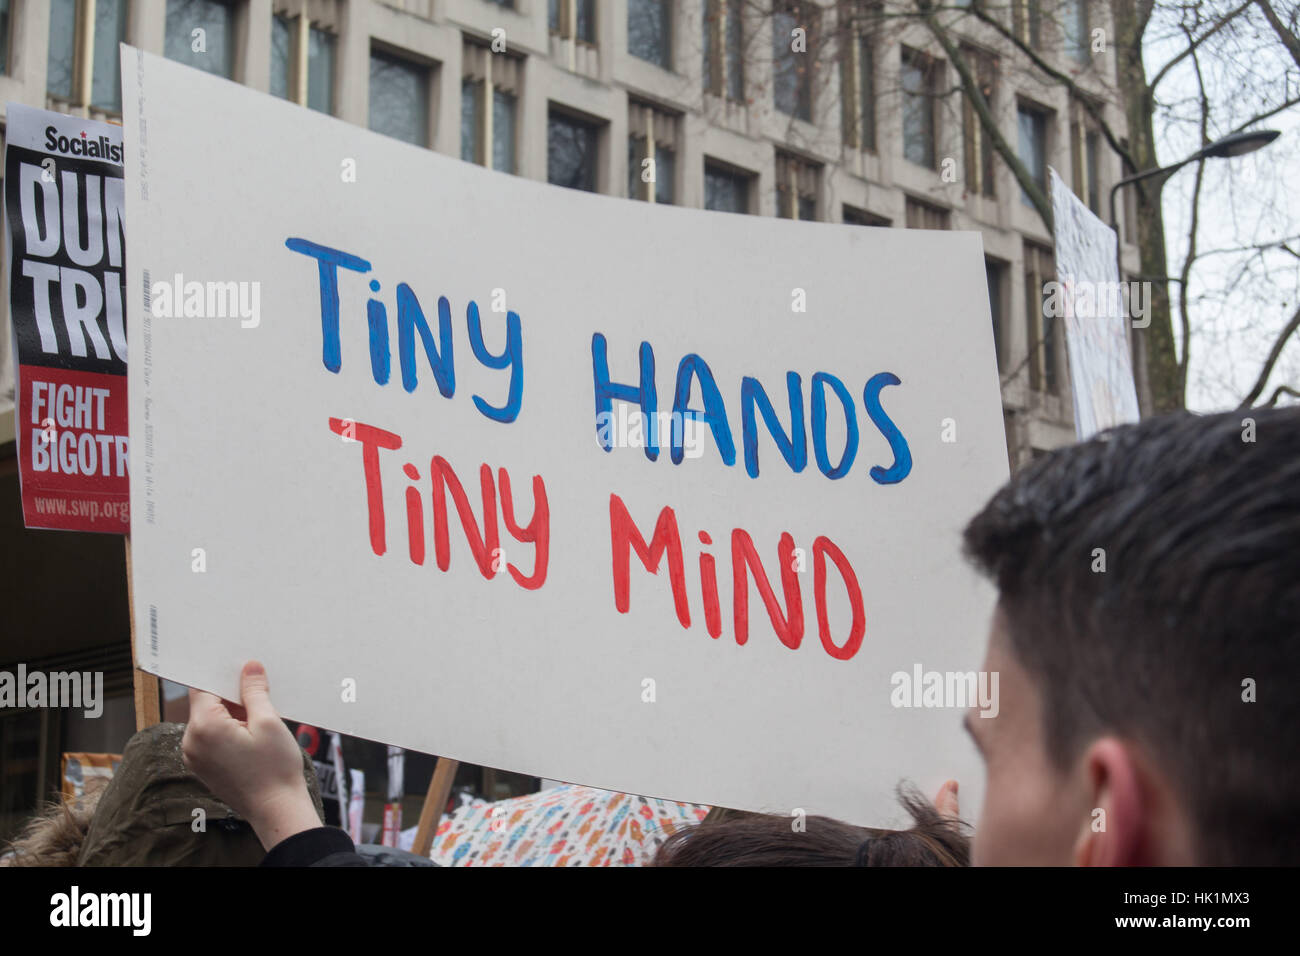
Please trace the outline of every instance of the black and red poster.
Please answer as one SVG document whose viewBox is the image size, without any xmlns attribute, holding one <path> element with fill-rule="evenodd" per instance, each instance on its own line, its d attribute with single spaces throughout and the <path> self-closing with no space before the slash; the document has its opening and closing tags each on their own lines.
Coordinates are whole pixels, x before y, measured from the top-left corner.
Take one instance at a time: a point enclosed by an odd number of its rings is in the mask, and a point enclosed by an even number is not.
<svg viewBox="0 0 1300 956">
<path fill-rule="evenodd" d="M 129 531 L 127 400 L 125 311 L 123 138 L 121 127 L 10 103 L 7 115 L 4 192 L 9 284 L 8 295 L 16 358 L 16 432 L 25 525 L 32 528 L 121 533 Z"/>
</svg>

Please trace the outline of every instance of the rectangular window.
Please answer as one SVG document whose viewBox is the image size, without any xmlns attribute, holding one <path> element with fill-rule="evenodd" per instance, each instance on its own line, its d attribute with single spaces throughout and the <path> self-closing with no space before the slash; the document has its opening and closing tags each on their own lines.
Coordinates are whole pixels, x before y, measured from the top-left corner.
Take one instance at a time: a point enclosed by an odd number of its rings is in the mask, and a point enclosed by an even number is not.
<svg viewBox="0 0 1300 956">
<path fill-rule="evenodd" d="M 672 6 L 669 0 L 627 0 L 627 49 L 630 54 L 666 69 L 671 69 Z"/>
<path fill-rule="evenodd" d="M 517 100 L 515 94 L 498 87 L 493 88 L 493 168 L 498 171 L 514 174 L 516 170 L 516 134 Z"/>
<path fill-rule="evenodd" d="M 705 91 L 739 102 L 744 100 L 743 39 L 743 0 L 706 0 L 703 22 L 704 31 L 703 42 L 703 83 Z"/>
<path fill-rule="evenodd" d="M 1004 357 L 1004 339 L 1003 330 L 1006 324 L 1006 279 L 1008 268 L 1006 263 L 986 257 L 986 274 L 994 339 L 996 360 L 999 370 L 1003 369 Z"/>
<path fill-rule="evenodd" d="M 748 213 L 750 209 L 750 193 L 754 175 L 706 159 L 705 168 L 705 208 L 709 210 L 739 213 Z"/>
<path fill-rule="evenodd" d="M 521 73 L 519 59 L 510 55 L 494 54 L 489 48 L 473 43 L 466 43 L 463 48 L 462 108 L 461 119 L 461 154 L 463 159 L 486 166 L 490 155 L 492 169 L 513 174 L 517 170 L 516 153 L 517 96 Z"/>
<path fill-rule="evenodd" d="M 219 0 L 167 0 L 164 45 L 164 53 L 166 57 L 207 72 L 233 79 L 235 30 L 233 5 Z"/>
<path fill-rule="evenodd" d="M 372 50 L 370 57 L 369 100 L 369 129 L 420 146 L 429 146 L 430 68 L 403 58 Z"/>
<path fill-rule="evenodd" d="M 811 122 L 813 110 L 813 75 L 812 46 L 815 29 L 814 19 L 816 12 L 812 5 L 794 0 L 779 0 L 772 18 L 773 44 L 773 91 L 775 108 L 782 113 Z"/>
<path fill-rule="evenodd" d="M 482 132 L 484 91 L 483 82 L 466 76 L 462 81 L 461 120 L 461 159 L 467 162 L 483 164 L 483 137 Z"/>
<path fill-rule="evenodd" d="M 1034 182 L 1045 192 L 1046 186 L 1048 114 L 1042 110 L 1022 104 L 1018 108 L 1018 156 L 1029 172 Z M 1021 192 L 1022 202 L 1028 206 L 1033 206 L 1033 202 L 1026 191 L 1022 187 Z"/>
<path fill-rule="evenodd" d="M 628 197 L 671 204 L 675 196 L 675 166 L 678 117 L 648 105 L 633 102 L 629 104 L 628 172 Z"/>
<path fill-rule="evenodd" d="M 1061 13 L 1064 45 L 1067 56 L 1082 64 L 1088 64 L 1091 59 L 1089 43 L 1089 17 L 1087 0 L 1065 0 Z"/>
<path fill-rule="evenodd" d="M 1025 242 L 1025 295 L 1028 332 L 1030 385 L 1033 390 L 1055 394 L 1059 392 L 1059 361 L 1058 322 L 1044 307 L 1047 295 L 1046 284 L 1055 278 L 1055 270 L 1052 253 L 1048 248 Z"/>
<path fill-rule="evenodd" d="M 901 83 L 903 96 L 902 111 L 904 156 L 908 161 L 932 169 L 936 168 L 934 79 L 938 74 L 937 62 L 927 55 L 916 51 L 903 49 Z"/>
<path fill-rule="evenodd" d="M 865 226 L 884 227 L 890 227 L 892 222 L 889 218 L 876 215 L 867 211 L 846 205 L 842 209 L 842 220 L 845 224 Z"/>
<path fill-rule="evenodd" d="M 1071 104 L 1072 118 L 1070 136 L 1072 174 L 1072 184 L 1074 192 L 1094 214 L 1101 216 L 1100 199 L 1100 132 L 1097 124 L 1085 107 L 1085 101 L 1076 98 Z"/>
<path fill-rule="evenodd" d="M 1130 243 L 1136 243 L 1139 239 L 1137 223 L 1137 190 L 1132 188 L 1119 190 L 1119 201 L 1122 205 L 1123 213 L 1123 241 Z M 1136 169 L 1129 163 L 1121 158 L 1122 177 L 1128 177 L 1136 174 Z"/>
<path fill-rule="evenodd" d="M 336 39 L 332 33 L 311 26 L 308 33 L 307 107 L 331 115 L 334 109 L 333 97 Z"/>
<path fill-rule="evenodd" d="M 54 97 L 76 106 L 89 105 L 110 112 L 121 112 L 120 66 L 117 46 L 126 39 L 126 0 L 99 0 L 94 6 L 94 22 L 89 47 L 83 42 L 84 30 L 88 27 L 89 5 L 83 0 L 53 0 L 50 7 L 50 28 L 47 67 L 47 91 Z M 7 24 L 9 4 L 5 3 L 4 17 Z M 0 49 L 7 53 L 7 37 Z"/>
<path fill-rule="evenodd" d="M 743 66 L 744 54 L 743 42 L 744 38 L 743 0 L 726 0 L 726 18 L 724 26 L 724 61 L 726 72 L 726 84 L 727 98 L 742 103 L 745 99 L 744 72 Z"/>
<path fill-rule="evenodd" d="M 905 200 L 905 228 L 940 230 L 946 230 L 951 228 L 951 215 L 948 209 L 908 196 Z"/>
<path fill-rule="evenodd" d="M 307 26 L 306 55 L 306 81 L 304 87 L 301 80 L 303 67 L 302 20 L 296 17 L 291 19 L 277 14 L 272 21 L 271 77 L 270 90 L 273 95 L 288 99 L 323 113 L 332 114 L 335 55 L 335 35 L 313 25 Z"/>
<path fill-rule="evenodd" d="M 279 14 L 274 14 L 272 20 L 270 93 L 284 99 L 291 99 L 290 92 L 294 71 L 293 41 L 294 31 L 289 19 Z"/>
<path fill-rule="evenodd" d="M 994 155 L 993 142 L 969 97 L 963 97 L 963 124 L 965 165 L 967 188 L 971 194 L 991 197 L 995 196 Z M 985 102 L 992 110 L 994 94 L 995 70 L 992 58 L 983 52 L 967 46 L 962 50 L 965 61 L 975 78 Z"/>
<path fill-rule="evenodd" d="M 597 190 L 598 176 L 600 125 L 554 108 L 550 111 L 548 125 L 548 182 L 557 185 L 592 192 Z"/>
<path fill-rule="evenodd" d="M 1100 133 L 1090 130 L 1085 135 L 1084 141 L 1085 167 L 1087 174 L 1087 190 L 1084 198 L 1091 210 L 1098 216 L 1102 216 L 1100 190 Z"/>
<path fill-rule="evenodd" d="M 776 158 L 777 215 L 783 218 L 809 220 L 816 220 L 818 190 L 821 172 L 821 166 L 778 151 Z"/>
<path fill-rule="evenodd" d="M 91 93 L 90 105 L 114 112 L 121 112 L 121 94 L 119 44 L 126 40 L 127 8 L 126 0 L 96 0 L 95 15 Z"/>
<path fill-rule="evenodd" d="M 596 6 L 595 0 L 549 0 L 548 20 L 550 33 L 569 40 L 574 40 L 593 45 L 595 44 L 595 28 Z"/>
<path fill-rule="evenodd" d="M 876 150 L 875 81 L 875 50 L 873 36 L 859 28 L 848 37 L 843 64 L 842 88 L 844 109 L 842 123 L 845 144 L 852 147 L 872 151 Z"/>
<path fill-rule="evenodd" d="M 0 0 L 0 75 L 8 74 L 11 13 L 11 0 Z"/>
<path fill-rule="evenodd" d="M 76 65 L 78 6 L 77 0 L 51 0 L 51 11 L 49 33 L 49 47 L 47 63 L 47 90 L 51 96 L 71 102 L 76 99 L 75 78 L 77 72 Z"/>
<path fill-rule="evenodd" d="M 1012 8 L 1012 16 L 1013 30 L 1015 36 L 1032 49 L 1038 49 L 1041 44 L 1041 0 L 1010 0 Z"/>
</svg>

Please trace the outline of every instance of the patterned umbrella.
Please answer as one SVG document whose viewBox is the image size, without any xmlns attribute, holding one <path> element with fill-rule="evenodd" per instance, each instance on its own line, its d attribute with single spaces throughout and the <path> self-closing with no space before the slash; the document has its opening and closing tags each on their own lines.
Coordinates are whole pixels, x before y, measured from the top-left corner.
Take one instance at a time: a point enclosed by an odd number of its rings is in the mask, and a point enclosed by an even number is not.
<svg viewBox="0 0 1300 956">
<path fill-rule="evenodd" d="M 565 784 L 533 794 L 493 803 L 479 802 L 464 805 L 441 820 L 429 856 L 441 866 L 636 866 L 648 864 L 662 840 L 680 828 L 698 823 L 708 813 L 708 807 Z"/>
</svg>

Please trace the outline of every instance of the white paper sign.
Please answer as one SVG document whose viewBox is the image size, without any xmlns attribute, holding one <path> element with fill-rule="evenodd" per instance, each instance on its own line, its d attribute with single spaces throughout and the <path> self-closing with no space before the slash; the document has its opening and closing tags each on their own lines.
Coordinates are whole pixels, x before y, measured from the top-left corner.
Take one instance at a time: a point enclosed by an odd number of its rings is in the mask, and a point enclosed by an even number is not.
<svg viewBox="0 0 1300 956">
<path fill-rule="evenodd" d="M 1056 261 L 1059 289 L 1047 297 L 1045 308 L 1056 308 L 1065 325 L 1077 437 L 1083 441 L 1100 430 L 1138 420 L 1139 411 L 1125 325 L 1137 314 L 1132 296 L 1141 294 L 1140 284 L 1120 284 L 1116 255 L 1116 233 L 1088 209 L 1053 169 L 1049 169 L 1055 231 Z"/>
<path fill-rule="evenodd" d="M 900 821 L 893 790 L 903 777 L 931 791 L 954 775 L 972 798 L 982 789 L 978 760 L 959 727 L 964 708 L 933 692 L 933 676 L 979 668 L 993 594 L 960 559 L 960 529 L 1008 474 L 980 236 L 793 222 L 659 206 L 550 187 L 421 150 L 149 55 L 124 52 L 128 180 L 132 536 L 137 644 L 142 667 L 232 697 L 245 659 L 266 662 L 277 707 L 295 719 L 407 748 L 539 776 L 678 800 L 887 823 Z M 658 425 L 651 449 L 635 403 L 645 402 Z"/>
</svg>

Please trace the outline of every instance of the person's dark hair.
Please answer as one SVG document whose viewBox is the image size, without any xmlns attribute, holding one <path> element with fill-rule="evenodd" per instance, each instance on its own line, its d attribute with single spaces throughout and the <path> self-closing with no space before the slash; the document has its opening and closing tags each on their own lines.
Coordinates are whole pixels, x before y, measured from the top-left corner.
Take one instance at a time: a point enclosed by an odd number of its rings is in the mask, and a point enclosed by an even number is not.
<svg viewBox="0 0 1300 956">
<path fill-rule="evenodd" d="M 825 816 L 807 816 L 802 830 L 795 830 L 792 817 L 768 814 L 742 814 L 732 819 L 698 824 L 676 832 L 661 845 L 650 865 L 658 867 L 779 867 L 878 866 L 969 866 L 969 831 L 963 822 L 942 815 L 918 792 L 900 789 L 900 800 L 915 824 L 905 831 L 858 827 Z"/>
<path fill-rule="evenodd" d="M 965 530 L 965 552 L 997 585 L 1010 648 L 1041 692 L 1048 754 L 1063 769 L 1098 735 L 1113 734 L 1134 741 L 1169 775 L 1191 817 L 1200 863 L 1223 865 L 1293 863 L 1300 801 L 1300 747 L 1300 410 L 1294 408 L 1248 410 L 1205 416 L 1181 413 L 1109 430 L 1088 441 L 1052 452 L 1016 473 Z"/>
</svg>

